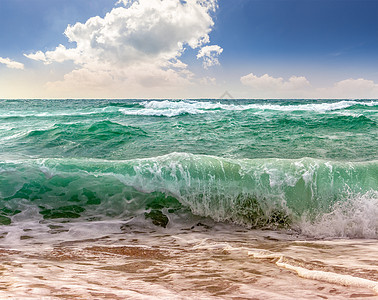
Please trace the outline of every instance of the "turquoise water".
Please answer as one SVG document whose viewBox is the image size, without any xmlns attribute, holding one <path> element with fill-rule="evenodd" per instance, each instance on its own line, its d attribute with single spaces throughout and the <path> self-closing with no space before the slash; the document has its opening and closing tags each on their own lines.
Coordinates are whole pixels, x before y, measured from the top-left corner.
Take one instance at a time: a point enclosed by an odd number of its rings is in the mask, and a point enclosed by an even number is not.
<svg viewBox="0 0 378 300">
<path fill-rule="evenodd" d="M 0 100 L 0 224 L 9 225 L 27 219 L 69 221 L 83 221 L 140 218 L 157 226 L 174 226 L 175 222 L 196 215 L 256 228 L 291 228 L 302 232 L 315 225 L 339 226 L 338 219 L 346 220 L 344 228 L 333 234 L 366 237 L 378 237 L 378 141 L 378 100 L 200 100 Z"/>
</svg>

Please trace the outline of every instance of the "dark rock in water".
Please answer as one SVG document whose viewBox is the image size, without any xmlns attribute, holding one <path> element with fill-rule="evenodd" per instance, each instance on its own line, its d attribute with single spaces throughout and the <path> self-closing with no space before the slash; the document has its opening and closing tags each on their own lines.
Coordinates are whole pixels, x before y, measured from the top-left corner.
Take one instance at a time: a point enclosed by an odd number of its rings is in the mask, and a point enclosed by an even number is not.
<svg viewBox="0 0 378 300">
<path fill-rule="evenodd" d="M 17 210 L 11 209 L 5 207 L 1 209 L 0 210 L 0 225 L 9 225 L 12 223 L 10 218 L 8 218 L 17 214 L 21 213 L 21 211 L 16 209 Z"/>
<path fill-rule="evenodd" d="M 198 223 L 194 226 L 193 226 L 189 229 L 193 229 L 198 226 L 199 227 L 200 226 L 205 228 L 206 229 L 211 229 L 211 227 L 207 225 L 200 222 Z"/>
<path fill-rule="evenodd" d="M 151 219 L 153 224 L 157 226 L 162 226 L 160 227 L 166 228 L 167 225 L 169 221 L 168 217 L 161 212 L 160 210 L 154 210 L 156 209 L 152 210 L 148 213 L 145 213 L 145 218 L 148 219 L 148 218 Z"/>
<path fill-rule="evenodd" d="M 11 219 L 7 217 L 3 216 L 0 215 L 0 224 L 3 225 L 10 225 L 11 223 Z"/>
<path fill-rule="evenodd" d="M 291 218 L 283 211 L 277 209 L 272 211 L 269 217 L 269 224 L 275 225 L 276 227 L 280 228 L 284 228 L 289 226 L 292 222 Z"/>
<path fill-rule="evenodd" d="M 165 229 L 169 221 L 168 217 L 162 213 L 162 209 L 167 209 L 168 213 L 174 213 L 178 210 L 182 208 L 181 203 L 175 198 L 171 196 L 168 196 L 163 193 L 158 192 L 150 193 L 150 198 L 146 205 L 145 209 L 151 211 L 145 213 L 145 219 L 151 219 L 153 224 L 157 226 L 161 226 Z"/>
<path fill-rule="evenodd" d="M 244 223 L 249 224 L 254 228 L 256 228 L 264 226 L 266 222 L 266 217 L 264 212 L 259 201 L 258 197 L 253 195 L 246 195 L 240 194 L 235 201 L 234 205 L 235 209 L 238 213 L 238 218 L 244 221 Z M 266 199 L 260 199 L 262 203 Z"/>
<path fill-rule="evenodd" d="M 160 210 L 158 209 L 169 208 L 168 213 L 172 213 L 176 211 L 182 207 L 181 203 L 175 198 L 171 196 L 168 196 L 163 193 L 157 192 L 150 194 L 151 198 L 151 200 L 147 203 L 146 208 L 147 209 Z"/>
<path fill-rule="evenodd" d="M 235 209 L 238 213 L 238 220 L 243 220 L 244 224 L 249 224 L 253 228 L 284 228 L 289 226 L 292 222 L 291 218 L 286 211 L 282 208 L 269 208 L 269 200 L 264 197 L 258 197 L 254 195 L 243 195 L 239 195 L 234 204 Z"/>
<path fill-rule="evenodd" d="M 56 209 L 46 209 L 43 207 L 39 207 L 41 208 L 40 213 L 43 217 L 45 219 L 57 219 L 61 218 L 66 219 L 66 218 L 70 219 L 75 218 L 79 218 L 81 213 L 85 211 L 85 209 L 79 206 L 75 205 L 68 205 L 70 206 L 66 206 L 60 207 Z"/>
</svg>

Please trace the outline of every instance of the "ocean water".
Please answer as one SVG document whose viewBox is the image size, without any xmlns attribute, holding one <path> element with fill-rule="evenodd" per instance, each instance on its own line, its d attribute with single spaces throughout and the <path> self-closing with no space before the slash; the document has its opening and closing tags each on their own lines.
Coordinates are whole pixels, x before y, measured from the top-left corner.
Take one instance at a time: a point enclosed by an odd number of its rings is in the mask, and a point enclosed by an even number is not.
<svg viewBox="0 0 378 300">
<path fill-rule="evenodd" d="M 375 299 L 378 291 L 378 100 L 224 100 L 204 99 L 200 100 L 0 100 L 0 297 L 14 299 L 32 298 L 41 299 L 137 299 L 236 298 L 277 299 L 352 298 Z"/>
</svg>

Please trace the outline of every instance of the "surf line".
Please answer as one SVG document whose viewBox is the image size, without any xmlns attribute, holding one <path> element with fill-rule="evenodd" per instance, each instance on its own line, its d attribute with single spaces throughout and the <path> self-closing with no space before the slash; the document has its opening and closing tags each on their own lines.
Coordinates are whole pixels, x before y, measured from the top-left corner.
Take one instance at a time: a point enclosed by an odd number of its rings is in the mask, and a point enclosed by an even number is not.
<svg viewBox="0 0 378 300">
<path fill-rule="evenodd" d="M 296 272 L 298 276 L 303 278 L 321 281 L 327 282 L 329 283 L 347 286 L 351 286 L 371 289 L 378 295 L 378 282 L 372 280 L 356 277 L 349 275 L 345 275 L 332 272 L 319 271 L 315 270 L 310 270 L 302 267 L 294 266 L 284 262 L 284 256 L 271 253 L 264 251 L 249 251 L 248 255 L 253 257 L 257 259 L 278 259 L 275 264 L 279 267 L 287 269 Z"/>
</svg>

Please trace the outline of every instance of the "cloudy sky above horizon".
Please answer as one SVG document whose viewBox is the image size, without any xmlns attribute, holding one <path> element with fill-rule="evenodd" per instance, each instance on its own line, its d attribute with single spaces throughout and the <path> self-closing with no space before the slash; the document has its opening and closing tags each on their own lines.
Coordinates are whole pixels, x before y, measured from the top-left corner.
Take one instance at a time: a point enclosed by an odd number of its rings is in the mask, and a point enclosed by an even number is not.
<svg viewBox="0 0 378 300">
<path fill-rule="evenodd" d="M 0 98 L 217 98 L 227 90 L 236 98 L 378 98 L 378 1 L 372 0 L 131 0 L 0 0 Z"/>
</svg>

